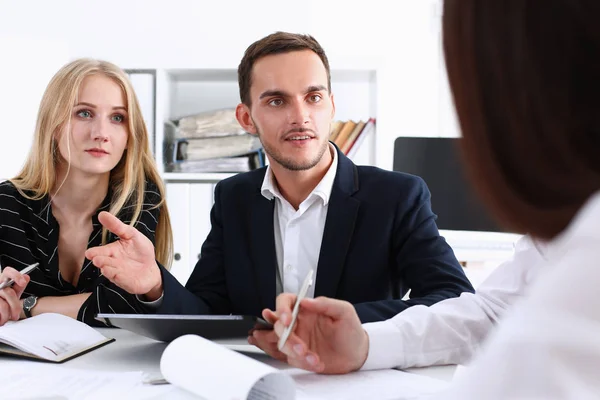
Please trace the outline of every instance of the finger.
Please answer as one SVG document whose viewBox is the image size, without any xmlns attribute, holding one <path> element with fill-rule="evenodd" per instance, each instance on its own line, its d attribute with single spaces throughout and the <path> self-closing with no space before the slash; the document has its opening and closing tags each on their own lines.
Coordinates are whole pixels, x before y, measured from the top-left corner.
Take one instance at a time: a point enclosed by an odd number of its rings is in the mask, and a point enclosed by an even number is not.
<svg viewBox="0 0 600 400">
<path fill-rule="evenodd" d="M 273 331 L 259 330 L 255 330 L 253 333 L 253 337 L 258 340 L 264 343 L 277 343 L 278 341 L 278 337 Z"/>
<path fill-rule="evenodd" d="M 284 362 L 287 362 L 287 357 L 277 349 L 277 340 L 275 335 L 271 332 L 255 331 L 249 342 L 254 345 L 258 347 L 271 357 Z"/>
<path fill-rule="evenodd" d="M 273 325 L 273 329 L 280 338 L 283 334 L 285 329 L 290 326 L 292 319 L 291 313 L 285 313 L 280 316 L 280 317 Z M 302 310 L 300 310 L 299 314 L 298 312 L 298 317 L 302 317 Z"/>
<path fill-rule="evenodd" d="M 262 313 L 263 319 L 265 320 L 271 324 L 275 324 L 275 323 L 278 319 L 277 314 L 271 310 L 269 309 L 264 309 Z"/>
<path fill-rule="evenodd" d="M 113 215 L 103 210 L 98 216 L 99 222 L 108 230 L 116 235 L 121 239 L 128 240 L 132 239 L 136 235 L 137 231 L 134 227 L 125 224 Z"/>
<path fill-rule="evenodd" d="M 342 319 L 356 314 L 354 307 L 349 302 L 325 297 L 319 297 L 314 299 L 303 299 L 300 305 L 301 311 L 308 311 L 322 316 L 326 316 L 335 319 Z"/>
<path fill-rule="evenodd" d="M 19 299 L 15 291 L 11 288 L 6 288 L 0 291 L 0 296 L 7 304 L 9 309 L 8 312 L 9 314 L 7 315 L 8 319 L 18 320 L 20 315 L 21 308 L 21 304 Z"/>
<path fill-rule="evenodd" d="M 325 368 L 325 364 L 321 361 L 316 353 L 308 353 L 305 357 L 299 358 L 288 358 L 288 364 L 294 367 L 306 370 L 317 373 L 322 373 Z"/>
<path fill-rule="evenodd" d="M 21 296 L 31 279 L 30 276 L 26 275 L 23 275 L 24 278 L 26 283 L 23 285 L 14 284 L 12 288 L 15 292 L 16 293 L 16 297 L 20 299 Z"/>
<path fill-rule="evenodd" d="M 306 356 L 309 350 L 308 345 L 300 337 L 293 333 L 289 335 L 289 336 L 280 351 L 288 357 L 291 358 L 301 358 Z"/>
<path fill-rule="evenodd" d="M 95 266 L 101 269 L 108 267 L 118 268 L 119 261 L 116 258 L 108 256 L 97 256 L 92 259 L 91 260 L 94 266 Z"/>
<path fill-rule="evenodd" d="M 28 281 L 25 276 L 15 269 L 11 267 L 5 267 L 0 275 L 0 281 L 3 282 L 7 281 L 11 279 L 14 280 L 15 284 L 19 286 L 24 287 L 27 285 Z"/>
<path fill-rule="evenodd" d="M 101 268 L 100 269 L 103 276 L 104 276 L 111 281 L 111 282 L 116 283 L 115 281 L 119 271 L 118 269 L 111 266 L 106 265 Z"/>
<path fill-rule="evenodd" d="M 96 257 L 101 256 L 108 257 L 112 257 L 117 252 L 118 246 L 120 246 L 119 242 L 114 242 L 109 244 L 101 246 L 93 247 L 86 250 L 84 254 L 87 259 L 91 260 Z"/>
<path fill-rule="evenodd" d="M 297 296 L 294 294 L 287 293 L 283 293 L 276 297 L 276 314 L 280 319 L 283 314 L 290 314 L 291 316 L 292 309 L 295 303 Z"/>
<path fill-rule="evenodd" d="M 10 314 L 10 309 L 8 303 L 1 298 L 0 299 L 0 326 L 2 326 L 9 320 Z"/>
</svg>

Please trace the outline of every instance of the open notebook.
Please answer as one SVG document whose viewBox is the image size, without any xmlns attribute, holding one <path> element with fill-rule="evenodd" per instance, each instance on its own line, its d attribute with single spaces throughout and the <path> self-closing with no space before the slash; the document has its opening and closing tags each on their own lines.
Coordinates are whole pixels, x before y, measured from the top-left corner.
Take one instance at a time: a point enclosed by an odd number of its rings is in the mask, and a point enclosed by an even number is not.
<svg viewBox="0 0 600 400">
<path fill-rule="evenodd" d="M 81 322 L 60 314 L 46 313 L 18 321 L 11 321 L 0 327 L 0 355 L 6 354 L 59 363 L 63 362 L 111 342 L 115 340 L 106 337 L 99 333 L 93 328 Z"/>
<path fill-rule="evenodd" d="M 345 400 L 355 400 L 369 398 L 376 398 L 381 400 L 402 399 L 420 399 L 440 392 L 448 386 L 447 382 L 423 376 L 395 370 L 365 371 L 342 375 L 319 375 L 293 368 L 279 369 L 195 335 L 185 335 L 176 339 L 167 346 L 161 358 L 160 367 L 163 377 L 173 385 L 191 392 L 204 399 L 211 400 L 239 399 L 258 400 L 306 400 L 310 399 Z M 273 360 L 277 366 L 282 364 Z"/>
</svg>

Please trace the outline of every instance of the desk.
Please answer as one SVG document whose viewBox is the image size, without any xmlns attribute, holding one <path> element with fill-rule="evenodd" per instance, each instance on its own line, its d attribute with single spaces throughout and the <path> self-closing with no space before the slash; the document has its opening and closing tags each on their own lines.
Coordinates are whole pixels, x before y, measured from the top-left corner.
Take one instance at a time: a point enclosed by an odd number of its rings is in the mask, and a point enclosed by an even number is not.
<svg viewBox="0 0 600 400">
<path fill-rule="evenodd" d="M 116 338 L 116 341 L 105 346 L 61 364 L 66 368 L 103 371 L 142 371 L 152 376 L 160 376 L 160 358 L 167 344 L 150 339 L 125 330 L 113 328 L 98 328 L 99 332 L 108 337 Z M 279 369 L 288 368 L 287 365 L 271 358 L 254 346 L 248 345 L 244 339 L 218 341 L 233 350 L 240 351 L 249 356 Z M 455 366 L 440 366 L 434 367 L 409 369 L 408 372 L 412 372 L 443 380 L 450 381 L 454 372 Z M 154 399 L 165 398 L 177 400 L 190 400 L 199 398 L 184 390 L 174 388 L 168 395 L 155 397 Z M 1 363 L 26 363 L 31 361 L 3 358 Z"/>
</svg>

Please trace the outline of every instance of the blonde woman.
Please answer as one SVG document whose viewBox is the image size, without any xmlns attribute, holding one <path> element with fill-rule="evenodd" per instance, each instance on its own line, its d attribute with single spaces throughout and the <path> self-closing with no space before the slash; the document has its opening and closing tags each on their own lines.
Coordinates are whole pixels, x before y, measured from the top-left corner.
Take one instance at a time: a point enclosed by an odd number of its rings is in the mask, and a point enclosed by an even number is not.
<svg viewBox="0 0 600 400">
<path fill-rule="evenodd" d="M 116 237 L 101 226 L 97 217 L 101 211 L 107 211 L 138 230 L 154 242 L 156 260 L 167 267 L 170 263 L 172 250 L 172 235 L 164 188 L 149 149 L 148 135 L 136 96 L 126 75 L 120 68 L 108 62 L 90 59 L 78 59 L 62 67 L 50 82 L 43 96 L 39 109 L 33 145 L 22 171 L 14 178 L 0 184 L 0 260 L 3 267 L 0 282 L 10 278 L 16 280 L 12 288 L 0 290 L 0 324 L 48 312 L 60 313 L 91 324 L 97 324 L 93 316 L 100 312 L 131 313 L 143 312 L 138 299 L 109 282 L 84 254 L 87 248 L 115 241 Z M 40 266 L 27 276 L 17 272 L 36 261 Z"/>
</svg>

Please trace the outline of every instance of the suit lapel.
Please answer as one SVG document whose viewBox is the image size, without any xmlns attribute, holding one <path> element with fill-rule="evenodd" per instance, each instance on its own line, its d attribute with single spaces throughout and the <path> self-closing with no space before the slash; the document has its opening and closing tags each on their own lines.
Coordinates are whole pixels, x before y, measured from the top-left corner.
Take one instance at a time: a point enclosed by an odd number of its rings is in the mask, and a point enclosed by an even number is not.
<svg viewBox="0 0 600 400">
<path fill-rule="evenodd" d="M 252 255 L 252 264 L 254 269 L 255 285 L 258 291 L 259 301 L 262 308 L 268 307 L 273 310 L 275 309 L 276 280 L 277 266 L 274 235 L 274 201 L 270 201 L 261 195 L 259 190 L 250 203 L 249 213 L 250 213 L 249 241 Z"/>
<path fill-rule="evenodd" d="M 351 195 L 358 190 L 358 174 L 355 165 L 338 150 L 338 168 L 330 198 L 318 264 L 315 291 L 315 297 L 320 296 L 336 297 L 337 290 L 344 266 L 346 258 L 353 235 L 360 202 Z"/>
</svg>

